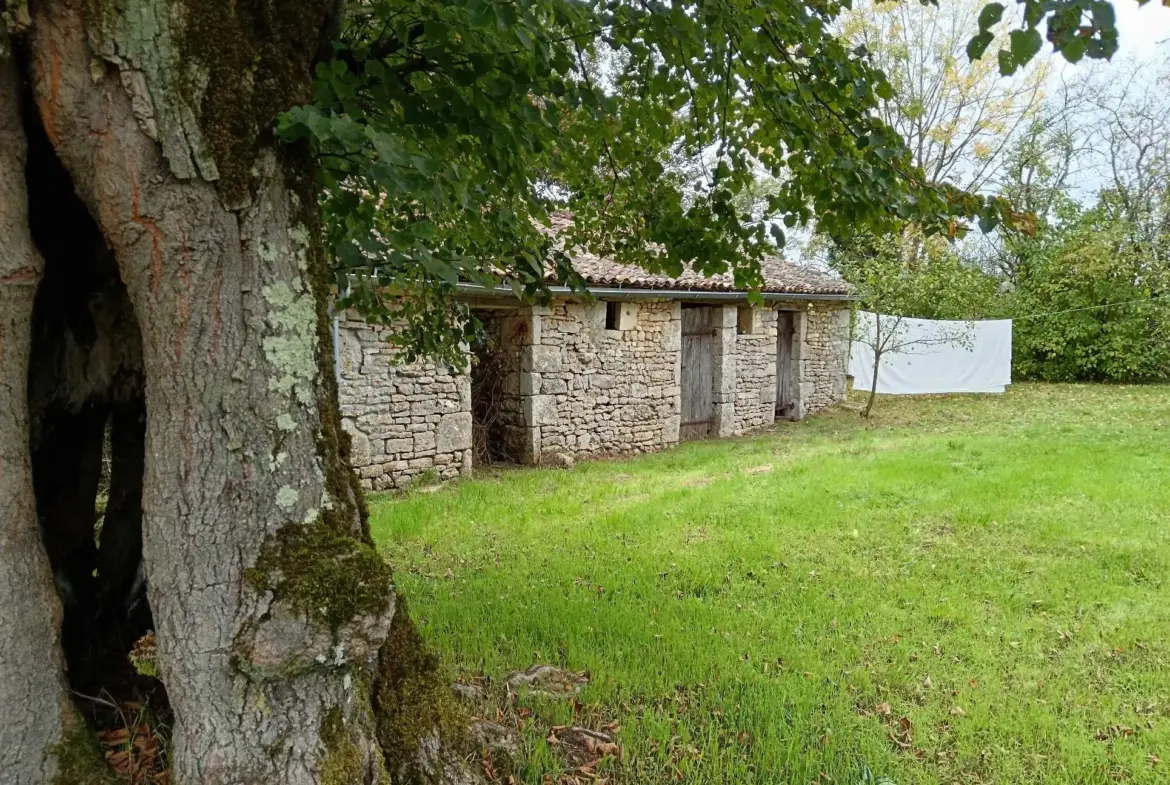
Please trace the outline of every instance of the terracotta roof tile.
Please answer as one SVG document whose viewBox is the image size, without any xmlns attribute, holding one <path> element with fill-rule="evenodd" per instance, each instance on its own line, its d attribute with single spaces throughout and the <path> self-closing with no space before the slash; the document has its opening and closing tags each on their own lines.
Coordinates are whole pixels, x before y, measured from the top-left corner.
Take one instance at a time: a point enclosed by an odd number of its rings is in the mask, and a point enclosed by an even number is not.
<svg viewBox="0 0 1170 785">
<path fill-rule="evenodd" d="M 708 277 L 688 268 L 678 277 L 649 272 L 639 267 L 586 253 L 573 253 L 571 257 L 575 269 L 589 285 L 641 289 L 721 291 L 739 291 L 730 272 Z M 778 257 L 768 256 L 761 260 L 761 270 L 764 283 L 762 291 L 774 294 L 806 294 L 850 295 L 854 292 L 853 287 L 842 279 L 810 267 L 786 262 Z M 566 228 L 572 219 L 564 213 L 556 213 L 551 216 L 551 232 L 555 234 Z"/>
</svg>

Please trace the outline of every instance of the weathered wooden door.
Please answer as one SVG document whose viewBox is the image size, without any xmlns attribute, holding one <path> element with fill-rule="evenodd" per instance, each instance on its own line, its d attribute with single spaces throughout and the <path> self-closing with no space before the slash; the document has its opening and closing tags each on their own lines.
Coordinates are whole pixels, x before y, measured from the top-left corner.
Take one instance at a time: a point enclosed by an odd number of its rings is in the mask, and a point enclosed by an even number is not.
<svg viewBox="0 0 1170 785">
<path fill-rule="evenodd" d="M 702 438 L 710 435 L 714 418 L 713 391 L 713 373 L 715 346 L 715 332 L 712 319 L 712 308 L 708 307 L 683 307 L 682 314 L 681 401 L 680 441 Z"/>
<path fill-rule="evenodd" d="M 795 376 L 793 363 L 794 313 L 785 311 L 778 311 L 777 332 L 776 397 L 776 413 L 778 417 L 792 417 L 795 412 Z"/>
</svg>

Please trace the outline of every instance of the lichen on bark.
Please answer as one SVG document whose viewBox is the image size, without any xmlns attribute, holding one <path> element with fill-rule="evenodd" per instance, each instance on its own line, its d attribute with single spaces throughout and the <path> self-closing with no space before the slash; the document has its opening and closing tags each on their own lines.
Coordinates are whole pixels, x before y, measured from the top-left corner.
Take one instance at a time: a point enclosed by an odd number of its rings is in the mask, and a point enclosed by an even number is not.
<svg viewBox="0 0 1170 785">
<path fill-rule="evenodd" d="M 96 54 L 118 67 L 142 129 L 160 143 L 172 172 L 179 178 L 218 181 L 221 195 L 228 207 L 239 208 L 249 204 L 256 175 L 252 167 L 262 147 L 270 146 L 275 117 L 292 106 L 309 101 L 313 66 L 323 30 L 333 10 L 332 3 L 310 0 L 202 0 L 177 5 L 170 0 L 87 0 L 88 34 Z"/>
<path fill-rule="evenodd" d="M 367 778 L 368 771 L 366 761 L 361 748 L 355 739 L 340 709 L 334 707 L 325 716 L 319 732 L 322 749 L 320 760 L 320 775 L 321 785 L 374 785 L 391 781 L 380 764 L 373 767 L 373 781 Z"/>
<path fill-rule="evenodd" d="M 321 511 L 321 523 L 337 531 L 358 537 L 369 547 L 374 545 L 368 524 L 368 510 L 358 476 L 350 467 L 351 444 L 349 436 L 342 426 L 332 348 L 330 300 L 333 294 L 332 278 L 328 258 L 322 242 L 323 232 L 317 207 L 317 183 L 307 150 L 300 146 L 285 147 L 287 180 L 286 185 L 295 196 L 298 213 L 294 226 L 305 230 L 304 274 L 315 304 L 316 395 L 319 423 L 317 451 L 323 465 L 326 493 L 331 504 Z"/>
<path fill-rule="evenodd" d="M 315 311 L 312 294 L 305 291 L 299 281 L 292 282 L 278 281 L 264 288 L 262 294 L 268 306 L 266 318 L 270 332 L 262 339 L 265 357 L 276 370 L 276 375 L 269 379 L 269 388 L 273 391 L 289 397 L 299 404 L 308 405 L 314 401 L 313 381 L 317 371 L 315 357 L 316 350 Z"/>
<path fill-rule="evenodd" d="M 207 69 L 201 58 L 187 58 L 182 50 L 183 14 L 174 14 L 174 3 L 169 0 L 88 0 L 86 7 L 88 38 L 95 53 L 118 68 L 122 82 L 131 98 L 135 115 L 143 131 L 159 142 L 172 172 L 180 178 L 215 180 L 220 177 L 214 155 L 198 122 L 200 106 L 207 83 Z"/>
</svg>

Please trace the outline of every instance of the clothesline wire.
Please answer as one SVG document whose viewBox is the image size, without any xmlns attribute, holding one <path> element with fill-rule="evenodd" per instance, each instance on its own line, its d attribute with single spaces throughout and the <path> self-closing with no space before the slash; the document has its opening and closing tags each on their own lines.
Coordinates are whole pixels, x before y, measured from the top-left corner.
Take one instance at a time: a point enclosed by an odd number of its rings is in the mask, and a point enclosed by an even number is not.
<svg viewBox="0 0 1170 785">
<path fill-rule="evenodd" d="M 1076 312 L 1102 309 L 1152 301 L 1160 299 L 1164 296 L 1160 294 L 1155 294 L 1148 297 L 1126 301 L 1047 312 L 1042 312 L 1019 316 L 1005 318 L 1010 321 L 1015 321 Z M 896 316 L 889 314 L 878 314 L 893 318 L 910 318 Z M 958 319 L 952 321 L 982 321 L 977 319 Z"/>
<path fill-rule="evenodd" d="M 1127 301 L 1075 308 L 1056 311 L 1036 313 L 1022 316 L 1011 317 L 1012 321 L 1042 317 L 1089 310 L 1097 310 L 1107 308 L 1151 301 L 1159 299 L 1161 295 L 1152 295 L 1148 297 Z"/>
</svg>

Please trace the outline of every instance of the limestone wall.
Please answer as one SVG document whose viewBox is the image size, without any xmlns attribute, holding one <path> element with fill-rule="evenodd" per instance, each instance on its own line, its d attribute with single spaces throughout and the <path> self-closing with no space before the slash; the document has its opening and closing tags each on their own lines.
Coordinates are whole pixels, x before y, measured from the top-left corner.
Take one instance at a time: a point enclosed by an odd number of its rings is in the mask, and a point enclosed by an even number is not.
<svg viewBox="0 0 1170 785">
<path fill-rule="evenodd" d="M 735 337 L 735 412 L 734 433 L 741 433 L 773 424 L 775 418 L 777 355 L 777 313 L 771 307 L 751 308 L 745 306 L 737 309 L 737 333 Z"/>
<path fill-rule="evenodd" d="M 466 373 L 455 373 L 441 364 L 430 362 L 393 365 L 394 348 L 383 339 L 386 328 L 373 327 L 348 313 L 340 322 L 338 331 L 340 363 L 339 399 L 344 428 L 350 433 L 353 445 L 352 460 L 364 488 L 379 490 L 404 487 L 420 474 L 431 469 L 441 479 L 449 479 L 471 470 L 471 415 L 470 380 Z"/>
<path fill-rule="evenodd" d="M 662 449 L 678 442 L 680 402 L 681 312 L 678 302 L 650 301 L 621 303 L 616 329 L 606 329 L 606 302 L 592 302 L 554 301 L 549 307 L 532 309 L 532 344 L 527 348 L 521 382 L 530 431 L 531 454 L 539 461 L 561 453 L 576 456 L 638 453 Z"/>
<path fill-rule="evenodd" d="M 525 463 L 547 462 L 563 455 L 578 457 L 639 453 L 663 449 L 678 443 L 681 406 L 681 303 L 657 300 L 619 302 L 613 329 L 606 329 L 606 303 L 556 300 L 546 307 L 513 307 L 476 311 L 497 350 L 501 402 L 497 438 L 510 459 Z M 393 366 L 394 349 L 382 339 L 384 331 L 347 316 L 339 325 L 342 424 L 353 436 L 355 467 L 367 489 L 401 488 L 429 469 L 445 480 L 472 470 L 472 376 L 429 362 Z M 850 310 L 842 305 L 792 302 L 751 309 L 734 305 L 716 306 L 717 353 L 713 361 L 715 436 L 726 436 L 770 425 L 774 421 L 777 348 L 777 308 L 794 311 L 794 380 L 800 417 L 844 399 Z"/>
</svg>

